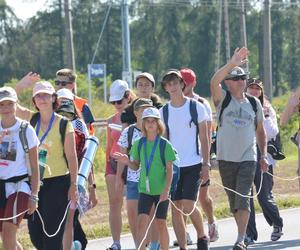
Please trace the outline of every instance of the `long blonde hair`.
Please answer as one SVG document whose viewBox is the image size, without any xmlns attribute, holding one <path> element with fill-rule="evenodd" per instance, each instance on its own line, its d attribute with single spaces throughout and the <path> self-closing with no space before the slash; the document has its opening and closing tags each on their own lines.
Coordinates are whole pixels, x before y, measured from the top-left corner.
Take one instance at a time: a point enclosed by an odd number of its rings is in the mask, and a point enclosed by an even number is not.
<svg viewBox="0 0 300 250">
<path fill-rule="evenodd" d="M 155 118 L 155 119 L 157 122 L 158 129 L 157 133 L 160 137 L 161 136 L 163 135 L 165 131 L 165 127 L 162 121 L 160 120 L 162 119 L 159 119 Z M 145 126 L 145 119 L 148 119 L 146 118 L 145 117 L 142 121 L 142 132 L 144 136 L 147 136 L 147 132 Z"/>
</svg>

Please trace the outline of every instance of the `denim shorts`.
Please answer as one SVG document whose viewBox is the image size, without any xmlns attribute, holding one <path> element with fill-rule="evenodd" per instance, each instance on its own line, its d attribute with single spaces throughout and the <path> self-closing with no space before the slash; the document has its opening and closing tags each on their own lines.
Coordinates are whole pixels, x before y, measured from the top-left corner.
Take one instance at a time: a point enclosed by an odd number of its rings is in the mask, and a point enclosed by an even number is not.
<svg viewBox="0 0 300 250">
<path fill-rule="evenodd" d="M 126 187 L 126 199 L 129 200 L 138 200 L 139 198 L 138 186 L 138 182 L 128 181 L 127 180 Z"/>
</svg>

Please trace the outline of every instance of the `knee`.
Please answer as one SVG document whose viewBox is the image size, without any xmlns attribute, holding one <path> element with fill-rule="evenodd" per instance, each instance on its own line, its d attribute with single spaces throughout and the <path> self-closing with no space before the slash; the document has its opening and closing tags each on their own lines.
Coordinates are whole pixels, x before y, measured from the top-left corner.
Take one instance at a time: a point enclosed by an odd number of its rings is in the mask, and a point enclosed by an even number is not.
<svg viewBox="0 0 300 250">
<path fill-rule="evenodd" d="M 156 219 L 157 230 L 158 229 L 160 231 L 165 229 L 166 228 L 167 228 L 166 220 L 162 219 Z"/>
</svg>

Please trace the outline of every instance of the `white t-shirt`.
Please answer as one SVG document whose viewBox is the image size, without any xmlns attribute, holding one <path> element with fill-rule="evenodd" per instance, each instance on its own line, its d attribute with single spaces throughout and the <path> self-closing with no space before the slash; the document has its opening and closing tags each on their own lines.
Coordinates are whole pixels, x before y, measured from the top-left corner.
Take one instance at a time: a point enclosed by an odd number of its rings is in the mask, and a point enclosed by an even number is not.
<svg viewBox="0 0 300 250">
<path fill-rule="evenodd" d="M 129 145 L 128 144 L 128 131 L 129 127 L 126 127 L 122 132 L 120 136 L 117 144 L 121 147 L 127 149 Z M 127 175 L 127 181 L 138 182 L 139 182 L 140 172 L 140 168 L 137 170 L 136 171 L 131 169 L 132 168 L 128 168 Z M 132 141 L 131 145 L 133 145 L 135 141 L 136 141 L 142 137 L 142 132 L 138 129 L 135 126 L 134 128 L 132 139 Z"/>
<path fill-rule="evenodd" d="M 196 145 L 196 127 L 192 121 L 191 123 L 190 104 L 190 98 L 185 97 L 186 101 L 181 107 L 173 107 L 169 102 L 167 103 L 169 112 L 168 122 L 169 130 L 169 140 L 174 148 L 175 148 L 178 154 L 180 161 L 179 167 L 186 167 L 198 164 L 202 162 L 201 147 L 200 142 L 198 137 L 199 151 L 200 155 L 197 154 Z M 198 124 L 209 119 L 208 115 L 203 104 L 196 102 L 196 106 L 198 115 Z M 163 116 L 163 107 L 160 110 L 162 121 L 164 121 Z"/>
<path fill-rule="evenodd" d="M 212 110 L 210 105 L 208 101 L 204 98 L 201 98 L 203 101 L 203 103 L 202 103 L 204 106 L 208 115 L 208 120 L 206 120 L 212 122 L 213 120 Z M 194 93 L 193 99 L 197 100 L 198 102 L 200 98 L 201 97 L 199 95 L 195 94 Z"/>
<path fill-rule="evenodd" d="M 19 135 L 19 131 L 22 120 L 17 117 L 17 121 L 12 127 L 3 129 L 0 121 L 0 134 L 4 130 L 8 131 L 8 135 L 5 135 L 0 145 L 0 179 L 5 180 L 17 176 L 21 176 L 27 174 L 28 172 L 25 154 Z M 29 149 L 39 145 L 39 141 L 34 130 L 29 124 L 26 130 L 26 135 L 28 142 Z M 15 183 L 6 183 L 6 195 L 7 197 L 11 194 L 17 191 Z M 26 182 L 22 182 L 17 190 L 30 194 L 30 188 Z"/>
</svg>

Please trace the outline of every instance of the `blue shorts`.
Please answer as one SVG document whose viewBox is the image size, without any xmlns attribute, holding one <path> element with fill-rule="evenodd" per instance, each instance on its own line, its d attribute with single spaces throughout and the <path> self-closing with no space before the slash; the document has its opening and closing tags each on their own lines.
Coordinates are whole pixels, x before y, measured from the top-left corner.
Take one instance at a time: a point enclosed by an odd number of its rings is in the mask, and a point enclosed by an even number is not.
<svg viewBox="0 0 300 250">
<path fill-rule="evenodd" d="M 126 187 L 126 199 L 129 200 L 138 200 L 139 198 L 138 186 L 138 182 L 128 181 L 127 180 Z"/>
</svg>

